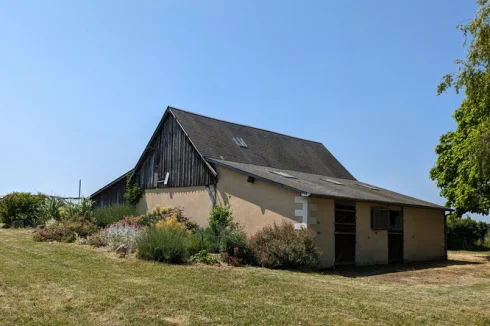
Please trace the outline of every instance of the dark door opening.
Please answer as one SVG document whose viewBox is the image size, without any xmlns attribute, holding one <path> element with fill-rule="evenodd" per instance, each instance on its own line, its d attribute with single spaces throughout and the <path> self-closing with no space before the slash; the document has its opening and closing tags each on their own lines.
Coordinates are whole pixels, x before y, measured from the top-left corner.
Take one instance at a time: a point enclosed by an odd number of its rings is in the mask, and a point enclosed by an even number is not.
<svg viewBox="0 0 490 326">
<path fill-rule="evenodd" d="M 335 206 L 335 265 L 355 265 L 356 241 L 356 208 L 355 203 L 349 204 L 344 204 L 336 203 Z"/>
<path fill-rule="evenodd" d="M 388 233 L 388 259 L 389 263 L 403 262 L 403 223 L 402 212 L 398 211 L 390 210 L 390 217 Z"/>
</svg>

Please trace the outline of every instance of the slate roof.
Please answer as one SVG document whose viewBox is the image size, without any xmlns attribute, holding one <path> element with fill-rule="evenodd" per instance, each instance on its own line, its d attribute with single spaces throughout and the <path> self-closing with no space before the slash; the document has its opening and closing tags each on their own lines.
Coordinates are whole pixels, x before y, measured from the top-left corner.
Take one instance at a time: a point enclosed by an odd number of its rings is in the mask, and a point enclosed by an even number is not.
<svg viewBox="0 0 490 326">
<path fill-rule="evenodd" d="M 168 108 L 174 115 L 195 146 L 204 158 L 221 159 L 230 161 L 265 166 L 275 167 L 281 169 L 298 171 L 345 179 L 356 180 L 349 172 L 327 149 L 322 143 L 302 139 L 274 132 L 207 117 L 172 107 Z M 239 137 L 244 140 L 248 148 L 239 147 L 232 138 Z"/>
<path fill-rule="evenodd" d="M 242 163 L 211 159 L 210 162 L 220 165 L 253 177 L 271 182 L 283 187 L 306 195 L 339 199 L 353 200 L 374 203 L 389 204 L 399 206 L 405 206 L 449 210 L 445 207 L 388 190 L 375 186 L 362 183 L 356 180 L 329 177 L 319 174 L 314 174 L 301 172 Z M 285 173 L 295 178 L 289 178 L 274 173 L 272 171 Z"/>
</svg>

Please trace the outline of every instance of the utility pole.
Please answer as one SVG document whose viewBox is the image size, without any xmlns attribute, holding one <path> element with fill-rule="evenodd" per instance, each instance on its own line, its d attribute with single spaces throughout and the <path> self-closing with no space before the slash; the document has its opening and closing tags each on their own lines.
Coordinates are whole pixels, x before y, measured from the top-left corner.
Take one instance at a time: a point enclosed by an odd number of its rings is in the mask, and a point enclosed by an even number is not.
<svg viewBox="0 0 490 326">
<path fill-rule="evenodd" d="M 80 200 L 81 196 L 81 178 L 79 181 L 79 188 L 78 197 Z"/>
</svg>

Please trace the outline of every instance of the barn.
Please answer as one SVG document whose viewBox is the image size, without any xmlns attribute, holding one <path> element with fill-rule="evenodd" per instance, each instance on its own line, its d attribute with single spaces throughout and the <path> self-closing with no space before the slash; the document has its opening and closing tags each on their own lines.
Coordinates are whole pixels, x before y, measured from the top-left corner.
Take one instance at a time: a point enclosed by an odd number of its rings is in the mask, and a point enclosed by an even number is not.
<svg viewBox="0 0 490 326">
<path fill-rule="evenodd" d="M 137 206 L 142 214 L 158 206 L 182 206 L 187 215 L 200 225 L 205 225 L 211 208 L 218 202 L 229 200 L 235 220 L 241 224 L 248 233 L 253 233 L 266 225 L 286 221 L 294 224 L 296 228 L 309 228 L 315 235 L 317 244 L 322 252 L 322 266 L 327 267 L 338 265 L 367 265 L 400 262 L 438 260 L 447 258 L 445 231 L 448 208 L 362 182 L 354 177 L 332 154 L 323 144 L 270 131 L 208 117 L 172 107 L 168 107 L 142 154 L 133 169 L 91 195 L 99 206 L 110 205 L 124 201 L 124 189 L 128 178 L 133 182 L 139 182 L 145 193 Z"/>
</svg>

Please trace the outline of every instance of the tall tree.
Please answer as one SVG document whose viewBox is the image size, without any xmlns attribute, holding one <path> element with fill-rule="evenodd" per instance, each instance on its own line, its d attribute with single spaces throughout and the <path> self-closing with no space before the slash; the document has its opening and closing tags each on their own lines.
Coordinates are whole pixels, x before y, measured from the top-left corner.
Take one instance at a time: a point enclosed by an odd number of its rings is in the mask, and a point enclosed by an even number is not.
<svg viewBox="0 0 490 326">
<path fill-rule="evenodd" d="M 435 150 L 438 155 L 438 159 L 430 172 L 431 179 L 436 181 L 441 193 L 447 200 L 447 206 L 455 207 L 454 215 L 459 217 L 468 212 L 488 215 L 490 208 L 490 18 L 490 0 L 477 0 L 478 9 L 475 18 L 467 24 L 457 26 L 463 33 L 465 40 L 464 45 L 468 51 L 465 59 L 455 60 L 459 71 L 444 76 L 437 90 L 438 96 L 452 87 L 457 93 L 464 92 L 464 98 L 460 106 L 453 115 L 457 123 L 457 129 L 441 136 L 440 141 Z"/>
</svg>

